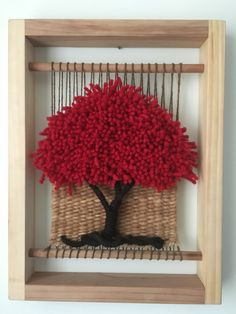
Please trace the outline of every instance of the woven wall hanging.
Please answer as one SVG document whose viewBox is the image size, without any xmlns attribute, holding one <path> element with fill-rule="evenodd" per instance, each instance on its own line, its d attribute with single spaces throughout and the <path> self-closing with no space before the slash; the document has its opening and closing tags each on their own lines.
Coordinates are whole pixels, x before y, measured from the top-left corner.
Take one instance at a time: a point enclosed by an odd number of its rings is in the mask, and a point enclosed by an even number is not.
<svg viewBox="0 0 236 314">
<path fill-rule="evenodd" d="M 187 179 L 196 184 L 197 176 L 193 170 L 197 165 L 196 143 L 190 141 L 179 121 L 179 109 L 182 65 L 172 64 L 169 77 L 170 87 L 168 96 L 166 90 L 166 64 L 142 65 L 138 74 L 134 64 L 123 66 L 123 73 L 119 72 L 119 65 L 115 64 L 115 71 L 111 73 L 109 64 L 90 65 L 90 74 L 83 63 L 66 64 L 66 71 L 62 71 L 62 63 L 59 64 L 59 72 L 54 71 L 56 65 L 52 62 L 51 86 L 52 106 L 47 128 L 39 134 L 44 138 L 39 142 L 37 150 L 32 155 L 35 167 L 42 171 L 41 184 L 47 177 L 53 185 L 52 194 L 52 218 L 50 244 L 47 251 L 53 250 L 57 256 L 59 250 L 80 250 L 93 251 L 97 249 L 104 251 L 139 250 L 153 252 L 161 250 L 180 250 L 176 230 L 176 203 L 177 183 L 182 179 Z M 98 76 L 95 76 L 94 67 L 98 67 Z M 161 74 L 160 87 L 158 78 Z M 157 92 L 160 88 L 160 98 Z M 179 71 L 175 73 L 177 66 Z M 177 87 L 173 87 L 176 81 Z"/>
<path fill-rule="evenodd" d="M 225 21 L 209 20 L 51 20 L 19 19 L 9 21 L 9 231 L 9 298 L 16 300 L 38 300 L 116 302 L 221 304 L 222 216 L 222 181 L 225 41 Z M 181 48 L 182 58 L 188 59 L 189 48 L 194 48 L 194 57 L 199 51 L 199 64 L 161 64 L 55 63 L 47 62 L 48 47 L 57 47 L 59 54 L 65 56 L 61 48 L 81 47 L 95 48 L 88 57 L 98 58 L 98 47 L 108 48 L 106 53 L 113 53 L 115 48 L 135 48 L 135 53 L 145 53 L 146 58 L 151 58 L 149 48 L 167 48 L 166 59 L 176 58 L 174 48 Z M 69 260 L 56 263 L 38 258 L 144 259 L 154 261 L 135 263 L 122 263 L 99 261 L 74 263 Z M 180 121 L 189 126 L 198 137 L 199 164 L 196 172 L 196 148 L 187 137 L 187 132 L 181 127 Z M 47 203 L 48 184 L 40 189 L 37 179 L 39 172 L 50 182 L 51 196 L 51 209 Z M 48 112 L 47 85 L 47 72 L 51 74 L 51 111 L 47 121 L 42 114 Z M 35 149 L 35 128 L 44 121 L 48 124 Z M 197 181 L 195 173 L 199 173 L 199 181 L 196 188 L 179 184 L 179 179 Z M 196 218 L 193 238 L 188 218 L 192 213 Z M 51 217 L 51 234 L 45 239 L 45 229 Z M 199 83 L 199 102 L 195 97 L 194 81 Z M 159 260 L 176 260 L 172 263 L 154 263 Z M 127 51 L 121 50 L 113 55 L 125 56 Z M 196 240 L 196 247 L 186 247 L 192 240 Z M 195 262 L 179 265 L 179 260 L 187 260 Z M 38 60 L 38 46 L 43 60 Z M 105 271 L 109 263 L 111 272 Z M 44 88 L 43 93 L 33 95 Z M 33 164 L 40 169 L 35 171 Z"/>
</svg>

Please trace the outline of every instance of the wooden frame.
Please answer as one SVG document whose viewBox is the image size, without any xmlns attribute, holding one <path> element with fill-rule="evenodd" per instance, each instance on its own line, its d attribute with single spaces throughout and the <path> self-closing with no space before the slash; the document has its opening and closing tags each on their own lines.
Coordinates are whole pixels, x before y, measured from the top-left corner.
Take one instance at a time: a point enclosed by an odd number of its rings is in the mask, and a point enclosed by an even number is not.
<svg viewBox="0 0 236 314">
<path fill-rule="evenodd" d="M 9 168 L 9 293 L 10 299 L 33 300 L 62 300 L 172 303 L 209 303 L 216 304 L 221 302 L 221 240 L 222 184 L 223 118 L 225 25 L 224 21 L 138 20 L 11 20 L 9 24 L 9 151 L 10 155 Z M 203 258 L 198 263 L 197 275 L 98 274 L 76 273 L 34 273 L 34 260 L 27 255 L 34 242 L 34 171 L 27 160 L 29 154 L 34 148 L 34 84 L 33 75 L 28 68 L 28 63 L 34 61 L 34 46 L 60 46 L 131 47 L 200 47 L 200 60 L 205 66 L 205 71 L 201 76 L 200 99 L 200 114 L 199 141 L 201 157 L 200 178 L 198 196 L 198 242 Z"/>
</svg>

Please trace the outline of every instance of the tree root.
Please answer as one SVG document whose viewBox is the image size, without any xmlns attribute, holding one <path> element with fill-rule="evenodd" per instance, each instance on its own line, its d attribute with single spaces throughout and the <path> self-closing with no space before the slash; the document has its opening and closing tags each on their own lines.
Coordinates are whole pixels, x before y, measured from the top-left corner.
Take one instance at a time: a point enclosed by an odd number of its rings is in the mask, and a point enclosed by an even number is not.
<svg viewBox="0 0 236 314">
<path fill-rule="evenodd" d="M 65 244 L 71 247 L 81 247 L 85 245 L 91 246 L 94 247 L 103 246 L 108 248 L 112 248 L 117 247 L 124 244 L 136 245 L 143 246 L 150 245 L 157 249 L 159 249 L 163 248 L 164 242 L 163 238 L 157 237 L 136 236 L 128 235 L 124 236 L 118 235 L 112 238 L 108 238 L 104 236 L 102 232 L 91 232 L 93 233 L 86 234 L 81 236 L 81 240 L 80 241 L 72 240 L 66 237 L 65 235 L 61 236 L 61 241 Z"/>
</svg>

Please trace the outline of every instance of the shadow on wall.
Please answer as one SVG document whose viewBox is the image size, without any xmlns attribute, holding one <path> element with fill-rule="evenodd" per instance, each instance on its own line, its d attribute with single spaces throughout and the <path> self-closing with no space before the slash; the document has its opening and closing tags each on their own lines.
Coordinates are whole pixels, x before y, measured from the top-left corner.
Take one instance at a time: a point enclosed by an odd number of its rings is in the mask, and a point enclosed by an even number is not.
<svg viewBox="0 0 236 314">
<path fill-rule="evenodd" d="M 235 179 L 232 175 L 232 165 L 235 165 L 236 155 L 236 143 L 234 130 L 235 126 L 236 109 L 235 102 L 231 99 L 236 99 L 235 82 L 235 73 L 231 69 L 236 69 L 236 62 L 235 58 L 236 52 L 235 39 L 229 36 L 226 36 L 226 53 L 225 76 L 225 105 L 224 120 L 226 121 L 224 131 L 224 177 L 223 184 L 224 188 L 223 195 L 223 251 L 222 255 L 223 257 L 223 283 L 234 280 L 232 274 L 235 274 L 235 246 L 236 248 L 235 241 L 236 235 L 235 228 L 236 214 L 235 209 L 232 205 L 236 203 L 235 183 Z M 234 149 L 232 149 L 232 145 L 234 145 Z"/>
</svg>

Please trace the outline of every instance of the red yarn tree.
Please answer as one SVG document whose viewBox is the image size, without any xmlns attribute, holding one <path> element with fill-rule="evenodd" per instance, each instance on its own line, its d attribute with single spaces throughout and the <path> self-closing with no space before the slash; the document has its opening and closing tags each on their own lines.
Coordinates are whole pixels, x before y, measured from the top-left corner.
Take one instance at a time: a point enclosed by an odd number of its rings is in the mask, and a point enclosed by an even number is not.
<svg viewBox="0 0 236 314">
<path fill-rule="evenodd" d="M 163 240 L 158 237 L 154 238 L 136 237 L 129 236 L 121 238 L 116 229 L 118 212 L 124 197 L 134 185 L 141 185 L 146 188 L 150 187 L 160 191 L 174 187 L 180 179 L 184 178 L 196 184 L 197 177 L 193 170 L 197 161 L 196 144 L 190 141 L 179 121 L 174 121 L 169 113 L 158 105 L 157 99 L 143 95 L 140 88 L 128 85 L 123 85 L 120 79 L 107 83 L 101 88 L 97 85 L 90 84 L 90 88 L 86 88 L 86 95 L 75 97 L 72 106 L 63 107 L 63 111 L 47 118 L 49 126 L 40 133 L 44 138 L 39 142 L 37 150 L 33 155 L 35 167 L 43 172 L 41 182 L 47 177 L 56 189 L 67 184 L 70 194 L 72 185 L 82 186 L 83 182 L 87 182 L 99 199 L 106 213 L 105 229 L 100 233 L 96 232 L 81 237 L 81 241 L 73 241 L 63 236 L 62 241 L 71 246 L 80 246 L 87 244 L 96 246 L 102 244 L 106 246 L 116 246 L 125 243 L 151 244 L 158 248 L 163 247 Z M 110 205 L 98 185 L 107 185 L 115 189 L 115 196 Z"/>
</svg>

